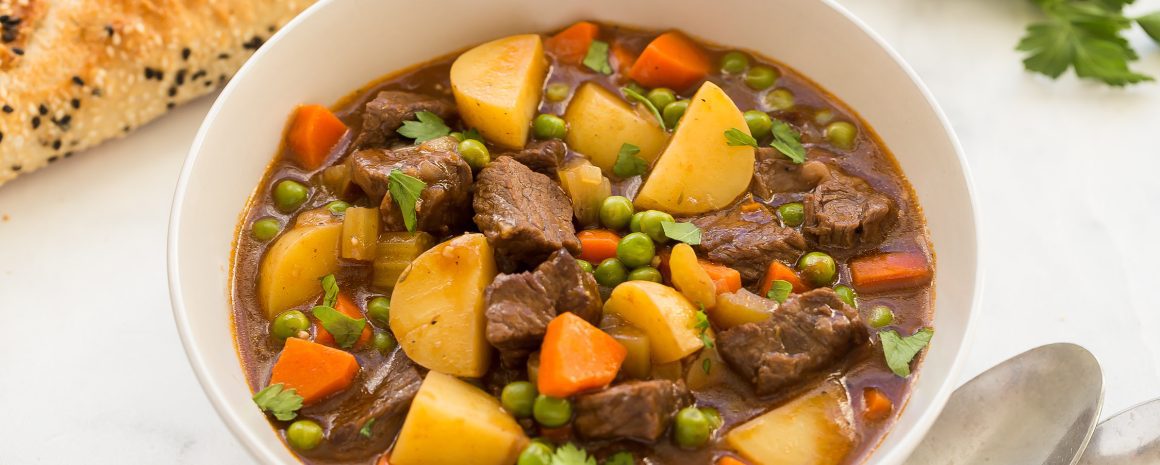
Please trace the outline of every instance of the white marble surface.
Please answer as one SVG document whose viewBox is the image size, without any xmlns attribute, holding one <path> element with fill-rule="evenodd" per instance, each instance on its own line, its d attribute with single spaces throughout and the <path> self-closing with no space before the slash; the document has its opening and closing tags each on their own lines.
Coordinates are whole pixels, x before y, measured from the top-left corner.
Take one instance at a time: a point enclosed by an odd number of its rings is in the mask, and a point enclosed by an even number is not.
<svg viewBox="0 0 1160 465">
<path fill-rule="evenodd" d="M 1020 351 L 1048 342 L 1074 341 L 1092 350 L 1104 365 L 1107 381 L 1105 415 L 1160 395 L 1160 313 L 1157 309 L 1160 214 L 1160 108 L 1160 84 L 1117 91 L 1067 78 L 1055 83 L 1023 73 L 1013 46 L 1032 13 L 1026 2 L 1014 0 L 844 0 L 845 4 L 886 38 L 922 76 L 948 114 L 968 153 L 983 214 L 986 288 L 974 346 L 963 380 Z M 252 463 L 219 420 L 194 380 L 175 332 L 166 289 L 164 248 L 168 212 L 173 188 L 185 152 L 210 101 L 204 98 L 131 135 L 0 187 L 0 318 L 5 328 L 0 347 L 0 464 Z M 1139 68 L 1160 76 L 1160 51 L 1141 34 L 1131 36 L 1145 57 Z M 1140 0 L 1137 11 L 1160 9 L 1160 0 Z"/>
</svg>

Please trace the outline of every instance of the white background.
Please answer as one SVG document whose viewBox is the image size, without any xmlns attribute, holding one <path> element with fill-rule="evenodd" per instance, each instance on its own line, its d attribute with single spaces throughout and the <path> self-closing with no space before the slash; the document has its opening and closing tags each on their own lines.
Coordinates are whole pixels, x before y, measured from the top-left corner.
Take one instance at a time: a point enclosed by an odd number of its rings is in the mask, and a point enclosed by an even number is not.
<svg viewBox="0 0 1160 465">
<path fill-rule="evenodd" d="M 1122 91 L 1080 82 L 1069 76 L 1055 83 L 1023 72 L 1014 45 L 1034 13 L 1028 2 L 1013 0 L 845 0 L 846 5 L 887 39 L 926 81 L 962 139 L 974 176 L 984 223 L 985 284 L 976 340 L 963 380 L 1012 355 L 1045 343 L 1068 340 L 1084 345 L 1102 361 L 1106 377 L 1105 416 L 1160 394 L 1160 179 L 1160 85 L 1149 84 Z M 252 463 L 206 401 L 185 359 L 170 312 L 165 273 L 165 236 L 172 192 L 185 152 L 212 100 L 206 98 L 186 106 L 132 134 L 0 187 L 0 464 Z M 1160 49 L 1137 30 L 1130 37 L 1144 57 L 1138 69 L 1160 76 Z M 1159 9 L 1160 0 L 1141 0 L 1132 13 Z"/>
</svg>

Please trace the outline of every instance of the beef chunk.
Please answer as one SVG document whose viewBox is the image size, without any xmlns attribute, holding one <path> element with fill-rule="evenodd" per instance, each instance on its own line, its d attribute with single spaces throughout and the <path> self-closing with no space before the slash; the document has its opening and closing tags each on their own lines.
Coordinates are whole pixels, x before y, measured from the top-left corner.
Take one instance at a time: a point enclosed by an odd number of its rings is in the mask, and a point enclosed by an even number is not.
<svg viewBox="0 0 1160 465">
<path fill-rule="evenodd" d="M 496 251 L 497 263 L 503 271 L 510 272 L 536 266 L 552 253 L 563 247 L 575 254 L 579 253 L 580 246 L 572 222 L 572 206 L 569 198 L 562 188 L 546 176 L 535 172 L 512 158 L 507 156 L 496 159 L 480 172 L 473 203 L 475 212 L 474 221 Z"/>
<path fill-rule="evenodd" d="M 738 270 L 744 282 L 750 284 L 760 280 L 773 260 L 791 262 L 798 259 L 807 245 L 803 236 L 795 229 L 782 226 L 774 214 L 764 205 L 749 203 L 744 210 L 739 205 L 690 219 L 702 232 L 702 242 L 697 248 L 699 253 L 710 260 Z"/>
<path fill-rule="evenodd" d="M 334 400 L 305 408 L 303 412 L 306 416 L 328 418 L 332 426 L 329 435 L 330 439 L 309 454 L 344 461 L 364 461 L 381 453 L 389 447 L 400 429 L 412 401 L 418 390 L 422 380 L 414 364 L 399 350 L 390 355 L 390 359 L 370 372 L 360 374 L 351 387 Z M 360 435 L 360 430 L 372 419 L 370 438 Z"/>
<path fill-rule="evenodd" d="M 455 103 L 447 99 L 400 91 L 381 91 L 370 101 L 365 104 L 365 109 L 362 115 L 362 130 L 355 142 L 356 147 L 382 146 L 396 136 L 397 129 L 401 127 L 405 121 L 416 119 L 415 114 L 420 111 L 427 111 L 433 113 L 446 120 L 456 115 Z"/>
<path fill-rule="evenodd" d="M 829 169 L 823 162 L 811 160 L 801 164 L 796 164 L 772 147 L 759 147 L 756 152 L 755 170 L 751 190 L 756 197 L 769 200 L 775 193 L 805 192 L 811 190 L 820 182 L 830 176 Z"/>
<path fill-rule="evenodd" d="M 395 169 L 424 181 L 427 185 L 423 190 L 416 204 L 416 230 L 429 232 L 438 238 L 458 229 L 468 221 L 471 195 L 472 175 L 471 167 L 454 150 L 455 138 L 445 137 L 425 142 L 417 146 L 408 146 L 392 149 L 370 149 L 360 150 L 351 155 L 347 161 L 353 180 L 373 202 L 379 202 L 385 231 L 406 231 L 402 213 L 388 191 L 389 175 Z"/>
<path fill-rule="evenodd" d="M 567 152 L 566 145 L 562 141 L 555 139 L 540 141 L 534 141 L 528 144 L 526 148 L 520 151 L 500 154 L 500 156 L 509 156 L 523 164 L 533 171 L 543 174 L 553 179 L 558 179 L 558 168 L 562 163 Z"/>
<path fill-rule="evenodd" d="M 651 380 L 630 382 L 613 386 L 602 391 L 576 396 L 573 427 L 580 436 L 589 439 L 629 439 L 647 442 L 655 442 L 663 435 L 677 411 L 691 403 L 691 397 L 684 385 L 667 380 Z"/>
<path fill-rule="evenodd" d="M 868 341 L 868 337 L 857 310 L 847 305 L 829 288 L 819 288 L 790 298 L 775 311 L 769 319 L 758 323 L 746 323 L 719 333 L 718 347 L 723 359 L 739 374 L 753 384 L 758 395 L 768 395 L 798 382 L 811 373 L 834 363 L 843 357 L 855 347 Z"/>
<path fill-rule="evenodd" d="M 805 220 L 803 231 L 821 247 L 847 248 L 866 245 L 875 245 L 885 237 L 894 218 L 894 209 L 890 199 L 878 193 L 862 179 L 834 172 L 830 178 L 820 183 L 812 193 L 806 196 L 804 203 L 805 209 Z"/>
<path fill-rule="evenodd" d="M 598 323 L 601 315 L 602 303 L 597 284 L 591 274 L 583 271 L 568 250 L 561 249 L 554 253 L 533 272 L 498 275 L 486 290 L 485 303 L 487 323 L 486 334 L 488 342 L 499 350 L 505 366 L 520 366 L 529 353 L 539 347 L 549 322 L 559 313 L 572 312 L 594 324 Z"/>
</svg>

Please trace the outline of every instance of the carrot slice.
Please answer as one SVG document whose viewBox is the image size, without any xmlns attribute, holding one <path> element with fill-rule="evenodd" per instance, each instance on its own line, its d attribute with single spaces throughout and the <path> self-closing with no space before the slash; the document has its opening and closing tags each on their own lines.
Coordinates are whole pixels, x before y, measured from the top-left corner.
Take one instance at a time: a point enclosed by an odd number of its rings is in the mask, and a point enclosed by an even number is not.
<svg viewBox="0 0 1160 465">
<path fill-rule="evenodd" d="M 736 458 L 730 456 L 722 456 L 716 463 L 716 465 L 747 465 Z"/>
<path fill-rule="evenodd" d="M 881 390 L 872 387 L 864 389 L 863 394 L 864 405 L 863 408 L 863 417 L 870 421 L 879 421 L 887 418 L 893 409 L 893 403 Z"/>
<path fill-rule="evenodd" d="M 345 293 L 339 293 L 335 309 L 341 313 L 352 318 L 359 319 L 364 317 L 359 308 Z M 317 319 L 314 319 L 314 323 L 315 333 L 314 342 L 325 345 L 334 347 L 336 344 L 334 337 L 323 327 Z M 363 329 L 353 348 L 357 349 L 363 347 L 369 341 L 372 336 L 372 331 L 368 323 Z"/>
<path fill-rule="evenodd" d="M 699 262 L 715 285 L 717 294 L 730 293 L 741 289 L 742 285 L 739 271 L 725 266 L 701 260 Z"/>
<path fill-rule="evenodd" d="M 350 353 L 298 338 L 291 337 L 287 339 L 282 351 L 273 367 L 269 384 L 283 384 L 286 389 L 293 388 L 303 399 L 304 405 L 308 405 L 348 387 L 359 370 L 358 362 Z"/>
<path fill-rule="evenodd" d="M 931 280 L 933 272 L 925 254 L 917 252 L 894 252 L 856 258 L 849 263 L 851 273 L 852 283 L 858 292 L 880 292 L 911 288 L 927 284 Z"/>
<path fill-rule="evenodd" d="M 778 280 L 783 280 L 789 282 L 792 286 L 792 292 L 797 293 L 807 292 L 810 288 L 803 282 L 795 271 L 787 265 L 775 260 L 770 264 L 766 274 L 762 281 L 761 292 L 761 296 L 764 297 L 768 294 L 772 286 L 773 281 Z"/>
<path fill-rule="evenodd" d="M 288 145 L 302 167 L 308 170 L 317 169 L 322 166 L 331 151 L 348 129 L 345 124 L 324 106 L 315 104 L 299 106 L 296 112 L 287 135 Z"/>
<path fill-rule="evenodd" d="M 591 22 L 583 21 L 574 24 L 546 40 L 544 44 L 546 50 L 560 62 L 574 65 L 578 65 L 583 61 L 592 42 L 599 35 L 599 26 Z"/>
<path fill-rule="evenodd" d="M 689 88 L 706 77 L 710 68 L 710 62 L 703 49 L 681 33 L 673 31 L 662 34 L 653 40 L 644 50 L 636 60 L 629 73 L 630 78 L 647 87 L 667 87 L 679 91 Z"/>
<path fill-rule="evenodd" d="M 605 259 L 616 257 L 616 251 L 621 237 L 614 232 L 606 230 L 586 230 L 576 234 L 581 244 L 581 253 L 579 258 L 587 261 L 591 263 L 595 266 Z"/>
<path fill-rule="evenodd" d="M 616 376 L 627 354 L 627 349 L 611 336 L 571 312 L 566 312 L 556 317 L 549 323 L 540 351 L 540 365 L 537 378 L 539 392 L 552 397 L 566 397 L 588 389 L 600 388 L 609 385 Z"/>
</svg>

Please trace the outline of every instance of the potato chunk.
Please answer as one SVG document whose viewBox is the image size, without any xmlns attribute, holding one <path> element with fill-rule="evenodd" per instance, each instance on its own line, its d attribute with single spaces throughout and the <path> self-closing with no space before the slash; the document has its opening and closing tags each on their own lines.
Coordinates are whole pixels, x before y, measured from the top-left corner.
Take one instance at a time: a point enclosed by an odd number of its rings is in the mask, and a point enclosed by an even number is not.
<svg viewBox="0 0 1160 465">
<path fill-rule="evenodd" d="M 564 118 L 569 127 L 565 140 L 570 148 L 585 155 L 606 174 L 611 174 L 623 142 L 638 146 L 640 150 L 636 155 L 651 165 L 664 147 L 669 137 L 653 116 L 633 108 L 621 98 L 597 84 L 589 82 L 578 87 L 565 112 Z"/>
<path fill-rule="evenodd" d="M 604 307 L 604 312 L 614 314 L 645 333 L 648 337 L 653 363 L 662 364 L 678 360 L 702 348 L 703 344 L 695 327 L 695 315 L 697 310 L 681 293 L 670 287 L 647 281 L 631 281 L 617 285 Z"/>
<path fill-rule="evenodd" d="M 688 244 L 680 243 L 672 248 L 669 264 L 672 283 L 681 293 L 693 303 L 701 305 L 708 309 L 715 308 L 717 300 L 716 286 L 704 268 L 698 261 L 695 251 Z"/>
<path fill-rule="evenodd" d="M 721 329 L 727 329 L 747 323 L 756 323 L 769 319 L 778 306 L 775 300 L 763 298 L 743 288 L 734 292 L 718 295 L 717 306 L 709 315 L 710 320 Z"/>
<path fill-rule="evenodd" d="M 460 115 L 466 125 L 477 129 L 488 141 L 507 148 L 519 149 L 524 147 L 530 126 L 539 104 L 541 91 L 548 68 L 540 36 L 536 34 L 525 34 L 506 37 L 482 44 L 461 54 L 452 65 L 450 71 L 450 82 Z"/>
<path fill-rule="evenodd" d="M 341 223 L 295 227 L 281 236 L 267 251 L 259 269 L 259 299 L 266 316 L 271 319 L 278 314 L 323 293 L 320 278 L 338 271 L 340 238 L 343 227 Z"/>
<path fill-rule="evenodd" d="M 731 203 L 747 190 L 754 172 L 755 150 L 749 146 L 728 146 L 724 134 L 727 130 L 736 129 L 749 135 L 748 126 L 741 112 L 724 91 L 711 82 L 705 82 L 697 92 L 675 131 L 668 146 L 660 156 L 635 200 L 638 209 L 657 209 L 680 215 L 693 215 L 723 208 Z"/>
<path fill-rule="evenodd" d="M 392 465 L 458 465 L 462 464 L 489 465 L 513 465 L 528 440 L 519 424 L 504 410 L 496 399 L 468 383 L 433 370 L 427 376 L 413 400 L 389 460 Z"/>
<path fill-rule="evenodd" d="M 463 235 L 437 245 L 419 256 L 399 278 L 391 297 L 390 327 L 406 354 L 417 363 L 429 369 L 460 377 L 479 377 L 485 374 L 490 364 L 491 349 L 485 338 L 484 290 L 497 274 L 493 252 L 484 235 L 476 233 Z"/>
<path fill-rule="evenodd" d="M 725 437 L 727 444 L 755 465 L 835 465 L 841 463 L 853 447 L 854 435 L 850 411 L 845 390 L 842 386 L 831 382 L 814 391 L 734 428 Z"/>
</svg>

